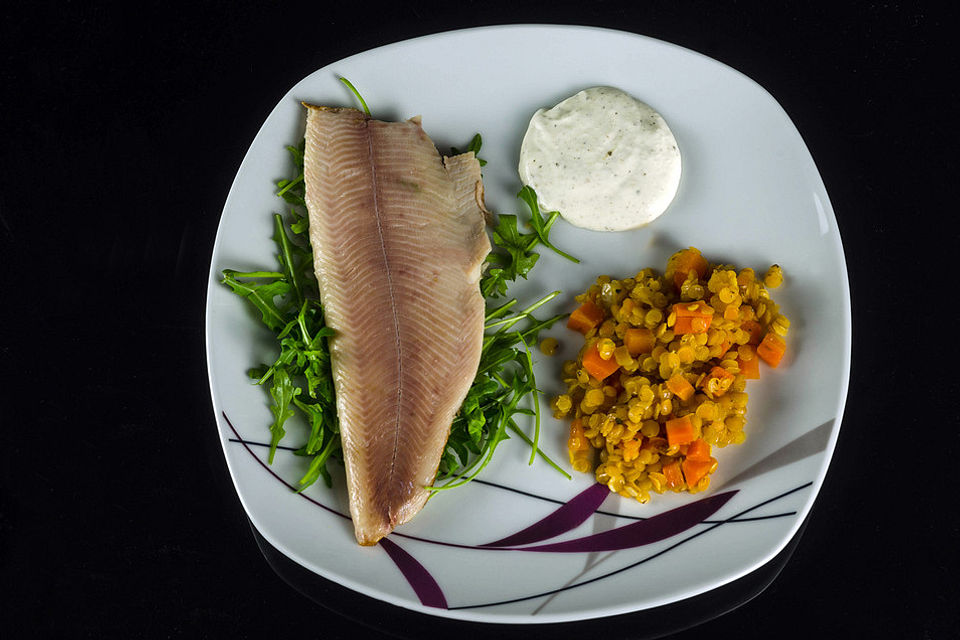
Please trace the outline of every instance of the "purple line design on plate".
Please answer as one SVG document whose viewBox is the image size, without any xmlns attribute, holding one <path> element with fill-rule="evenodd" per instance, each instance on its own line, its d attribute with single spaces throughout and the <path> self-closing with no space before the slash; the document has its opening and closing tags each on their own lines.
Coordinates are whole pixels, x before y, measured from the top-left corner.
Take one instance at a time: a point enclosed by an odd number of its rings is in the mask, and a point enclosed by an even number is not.
<svg viewBox="0 0 960 640">
<path fill-rule="evenodd" d="M 591 517 L 600 505 L 611 492 L 607 486 L 596 483 L 576 496 L 543 519 L 516 533 L 495 541 L 479 546 L 484 547 L 510 547 L 528 544 L 552 538 L 575 528 Z"/>
<path fill-rule="evenodd" d="M 341 513 L 296 490 L 292 485 L 281 478 L 275 473 L 250 449 L 250 445 L 269 448 L 270 444 L 242 439 L 224 414 L 224 417 L 236 436 L 229 441 L 239 444 L 265 469 L 280 482 L 305 499 L 329 512 L 346 519 L 350 519 L 349 515 Z M 435 545 L 472 550 L 511 551 L 515 549 L 505 546 L 492 546 L 496 543 L 488 543 L 481 545 L 458 543 L 433 539 L 394 531 L 392 536 Z M 720 524 L 743 523 L 780 518 L 796 515 L 796 510 L 749 518 L 737 517 L 717 520 L 706 518 L 699 524 Z M 558 504 L 562 507 L 566 504 L 554 499 L 529 493 L 505 486 L 480 480 L 474 480 L 474 482 L 509 491 L 535 499 Z M 594 514 L 643 522 L 652 518 L 610 513 L 597 509 Z M 294 452 L 297 448 L 281 446 L 277 448 Z M 588 491 L 598 490 L 597 496 L 601 493 L 594 485 Z"/>
<path fill-rule="evenodd" d="M 633 570 L 678 548 L 685 544 L 710 532 L 728 523 L 741 516 L 813 485 L 812 480 L 738 512 L 732 516 L 691 534 L 686 537 L 655 553 L 629 565 L 615 569 L 604 574 L 576 582 L 568 583 L 562 586 L 541 592 L 514 598 L 477 604 L 461 605 L 448 608 L 452 610 L 469 609 L 475 609 L 498 606 L 531 600 L 590 585 L 627 571 Z"/>
<path fill-rule="evenodd" d="M 439 585 L 429 572 L 411 555 L 393 542 L 385 538 L 380 540 L 380 544 L 399 569 L 413 589 L 423 605 L 447 609 L 447 602 Z M 279 476 L 255 454 L 241 437 L 227 416 L 225 412 L 221 412 L 224 420 L 250 455 L 275 478 L 292 490 L 297 491 L 294 487 Z M 301 492 L 296 493 L 303 498 L 331 513 L 340 517 L 350 519 L 348 515 L 343 514 L 305 495 Z"/>
<path fill-rule="evenodd" d="M 382 538 L 379 543 L 400 570 L 424 606 L 446 609 L 448 608 L 447 602 L 440 586 L 430 573 L 414 557 L 388 538 Z"/>
<path fill-rule="evenodd" d="M 484 551 L 580 552 L 613 551 L 641 546 L 677 535 L 699 524 L 709 524 L 708 528 L 699 531 L 640 561 L 593 578 L 574 582 L 540 593 L 494 602 L 449 606 L 439 584 L 420 562 L 388 538 L 381 539 L 380 544 L 400 570 L 424 606 L 453 610 L 483 608 L 530 600 L 585 586 L 642 565 L 722 525 L 737 521 L 746 514 L 813 484 L 809 482 L 754 505 L 726 518 L 715 521 L 708 519 L 739 491 L 733 489 L 615 529 L 568 541 L 530 547 L 490 546 L 494 543 L 478 546 L 440 541 L 394 532 L 390 536 L 443 546 Z M 578 526 L 564 529 L 565 525 L 577 519 L 594 503 L 586 518 L 601 513 L 597 509 L 609 492 L 608 488 L 598 483 L 583 491 L 542 520 L 502 540 L 530 538 L 528 544 L 553 537 Z M 269 446 L 244 440 L 224 412 L 220 413 L 234 434 L 238 443 L 273 477 L 311 503 L 338 517 L 349 519 L 349 515 L 341 513 L 300 492 L 277 474 L 251 450 L 250 444 Z M 788 512 L 757 519 L 776 518 L 793 515 L 797 512 Z M 552 522 L 554 528 L 536 529 L 539 524 Z M 554 502 L 558 501 L 527 494 L 533 497 Z M 546 537 L 532 540 L 546 533 Z"/>
<path fill-rule="evenodd" d="M 693 503 L 678 507 L 648 519 L 606 531 L 567 541 L 520 548 L 515 550 L 537 552 L 557 552 L 576 553 L 618 550 L 639 547 L 672 537 L 690 529 L 718 511 L 739 490 L 734 490 L 701 499 Z"/>
<path fill-rule="evenodd" d="M 284 485 L 305 499 L 325 510 L 333 514 L 342 518 L 350 519 L 349 516 L 323 504 L 304 494 L 282 478 L 276 473 L 254 453 L 247 443 L 240 435 L 227 416 L 225 412 L 221 411 L 221 414 L 229 427 L 246 450 L 258 463 L 262 467 L 271 475 Z"/>
</svg>

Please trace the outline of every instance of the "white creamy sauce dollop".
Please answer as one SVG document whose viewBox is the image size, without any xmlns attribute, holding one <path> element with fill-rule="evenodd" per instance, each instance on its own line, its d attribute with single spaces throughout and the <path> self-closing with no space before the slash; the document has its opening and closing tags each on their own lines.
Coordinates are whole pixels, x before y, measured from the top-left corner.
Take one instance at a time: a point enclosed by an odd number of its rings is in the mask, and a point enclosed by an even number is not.
<svg viewBox="0 0 960 640">
<path fill-rule="evenodd" d="M 615 88 L 597 87 L 582 91 L 547 110 L 541 109 L 532 117 L 521 147 L 519 170 L 521 181 L 536 190 L 541 206 L 547 210 L 556 210 L 573 225 L 593 230 L 617 231 L 635 228 L 650 222 L 663 213 L 676 195 L 681 175 L 681 158 L 675 138 L 661 115 L 646 104 Z"/>
</svg>

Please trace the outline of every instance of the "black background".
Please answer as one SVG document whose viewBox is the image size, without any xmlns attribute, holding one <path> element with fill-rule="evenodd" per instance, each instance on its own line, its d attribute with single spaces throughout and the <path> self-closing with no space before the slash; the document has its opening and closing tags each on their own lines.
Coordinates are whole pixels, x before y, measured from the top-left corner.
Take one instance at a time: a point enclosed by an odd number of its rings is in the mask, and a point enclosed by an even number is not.
<svg viewBox="0 0 960 640">
<path fill-rule="evenodd" d="M 179 8 L 168 4 L 2 3 L 0 22 L 0 419 L 3 441 L 0 494 L 0 637 L 379 637 L 383 629 L 412 636 L 641 637 L 708 620 L 775 577 L 771 585 L 742 607 L 675 636 L 681 638 L 847 637 L 956 638 L 958 626 L 958 384 L 949 364 L 956 355 L 957 154 L 955 17 L 928 3 L 703 3 L 637 2 L 527 3 L 460 0 L 457 4 L 392 3 L 379 8 L 353 3 L 292 5 L 222 2 Z M 410 37 L 469 26 L 541 22 L 610 26 L 666 40 L 718 59 L 759 82 L 782 104 L 801 132 L 822 174 L 843 235 L 853 296 L 854 358 L 848 405 L 830 471 L 803 532 L 785 562 L 724 593 L 644 616 L 548 629 L 477 628 L 408 615 L 289 573 L 360 624 L 315 603 L 283 581 L 266 562 L 231 484 L 217 437 L 207 386 L 202 328 L 209 257 L 223 201 L 246 149 L 275 102 L 301 77 L 344 56 Z"/>
</svg>

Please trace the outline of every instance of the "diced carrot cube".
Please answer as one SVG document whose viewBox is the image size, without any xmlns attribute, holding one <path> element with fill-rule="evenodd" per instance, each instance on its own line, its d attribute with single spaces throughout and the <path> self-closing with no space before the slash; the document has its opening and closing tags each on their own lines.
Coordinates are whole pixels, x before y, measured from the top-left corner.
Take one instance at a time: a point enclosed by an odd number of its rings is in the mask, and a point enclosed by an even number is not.
<svg viewBox="0 0 960 640">
<path fill-rule="evenodd" d="M 698 278 L 704 278 L 708 273 L 709 265 L 707 261 L 696 248 L 691 247 L 677 252 L 668 260 L 667 271 L 672 272 L 674 286 L 679 290 L 691 271 L 696 271 Z"/>
<path fill-rule="evenodd" d="M 678 303 L 673 305 L 673 312 L 675 316 L 675 323 L 673 329 L 675 334 L 701 333 L 705 333 L 711 325 L 713 316 L 712 312 L 707 304 L 699 301 L 695 303 Z"/>
<path fill-rule="evenodd" d="M 686 456 L 688 460 L 701 461 L 709 461 L 711 457 L 711 449 L 710 444 L 700 437 L 689 444 Z"/>
<path fill-rule="evenodd" d="M 599 325 L 604 319 L 604 311 L 592 301 L 587 300 L 571 313 L 567 323 L 567 327 L 585 334 L 590 330 Z"/>
<path fill-rule="evenodd" d="M 730 350 L 731 344 L 728 340 L 724 340 L 720 345 L 720 354 L 716 357 L 721 358 Z"/>
<path fill-rule="evenodd" d="M 642 328 L 628 328 L 624 335 L 624 344 L 631 356 L 635 356 L 645 353 L 650 353 L 656 345 L 656 338 L 650 329 Z"/>
<path fill-rule="evenodd" d="M 677 317 L 673 329 L 673 330 L 676 335 L 694 333 L 692 325 L 692 318 L 686 317 Z"/>
<path fill-rule="evenodd" d="M 708 473 L 713 464 L 712 458 L 705 461 L 693 460 L 688 457 L 683 461 L 682 466 L 683 474 L 688 487 L 693 487 Z"/>
<path fill-rule="evenodd" d="M 592 376 L 596 379 L 602 381 L 619 369 L 619 366 L 615 358 L 603 359 L 600 353 L 596 342 L 584 353 L 582 361 L 584 369 Z"/>
<path fill-rule="evenodd" d="M 666 381 L 666 385 L 669 390 L 683 401 L 687 401 L 693 396 L 695 389 L 685 377 L 680 374 L 676 374 Z"/>
<path fill-rule="evenodd" d="M 638 457 L 641 444 L 641 440 L 633 439 L 629 439 L 627 440 L 622 440 L 621 445 L 623 452 L 623 460 L 627 462 L 634 460 Z"/>
<path fill-rule="evenodd" d="M 662 471 L 666 479 L 667 485 L 671 488 L 678 489 L 683 486 L 683 478 L 679 460 L 671 463 L 667 464 L 662 467 Z"/>
<path fill-rule="evenodd" d="M 718 366 L 714 366 L 710 371 L 700 382 L 698 386 L 706 392 L 709 397 L 717 397 L 721 396 L 727 392 L 735 379 L 735 375 L 722 367 Z"/>
<path fill-rule="evenodd" d="M 570 436 L 568 440 L 568 448 L 570 452 L 586 450 L 591 446 L 585 435 L 581 419 L 577 418 L 572 422 L 570 430 Z"/>
<path fill-rule="evenodd" d="M 748 320 L 741 322 L 741 328 L 748 332 L 750 336 L 749 344 L 755 346 L 759 344 L 763 335 L 763 329 L 761 324 L 754 320 Z"/>
<path fill-rule="evenodd" d="M 650 438 L 644 438 L 643 442 L 641 446 L 641 450 L 658 451 L 664 449 L 668 446 L 667 440 L 664 438 L 659 436 L 655 436 Z"/>
<path fill-rule="evenodd" d="M 671 447 L 678 445 L 687 444 L 691 442 L 695 439 L 693 425 L 689 415 L 678 418 L 671 419 L 666 422 L 666 431 L 668 443 Z"/>
<path fill-rule="evenodd" d="M 744 360 L 738 357 L 737 362 L 741 373 L 745 379 L 760 379 L 759 357 L 755 356 L 749 360 Z"/>
<path fill-rule="evenodd" d="M 673 310 L 678 317 L 713 316 L 713 309 L 704 301 L 697 301 L 693 302 L 684 302 L 673 304 Z"/>
<path fill-rule="evenodd" d="M 772 367 L 776 368 L 779 364 L 786 350 L 786 345 L 783 339 L 773 332 L 767 332 L 763 339 L 757 347 L 756 351 L 758 356 Z"/>
</svg>

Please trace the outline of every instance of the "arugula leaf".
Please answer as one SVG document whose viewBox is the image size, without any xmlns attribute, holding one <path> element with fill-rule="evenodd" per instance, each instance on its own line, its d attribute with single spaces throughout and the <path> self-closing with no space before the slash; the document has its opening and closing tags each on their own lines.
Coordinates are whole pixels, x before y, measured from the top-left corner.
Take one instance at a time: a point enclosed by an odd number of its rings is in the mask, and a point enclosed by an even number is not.
<svg viewBox="0 0 960 640">
<path fill-rule="evenodd" d="M 497 226 L 492 233 L 495 244 L 502 249 L 506 250 L 512 260 L 508 262 L 501 258 L 501 262 L 509 266 L 507 271 L 511 280 L 515 280 L 517 276 L 525 278 L 539 258 L 539 254 L 529 251 L 529 247 L 533 246 L 530 238 L 536 234 L 521 234 L 517 227 L 517 219 L 515 215 L 501 214 Z"/>
<path fill-rule="evenodd" d="M 466 149 L 462 151 L 455 147 L 451 147 L 451 152 L 456 155 L 467 152 L 473 152 L 481 168 L 487 164 L 486 160 L 479 157 L 479 153 L 482 146 L 482 138 L 480 133 L 477 133 L 471 140 Z"/>
<path fill-rule="evenodd" d="M 332 478 L 326 467 L 326 462 L 340 447 L 340 441 L 338 433 L 333 435 L 328 441 L 323 450 L 313 457 L 307 471 L 299 481 L 301 488 L 296 492 L 300 493 L 316 481 L 319 477 L 323 476 L 326 486 L 332 487 Z"/>
<path fill-rule="evenodd" d="M 274 213 L 275 229 L 273 238 L 279 249 L 277 257 L 287 281 L 291 286 L 298 305 L 302 305 L 304 300 L 301 270 L 302 264 L 296 264 L 294 256 L 295 251 L 285 230 L 282 216 Z"/>
<path fill-rule="evenodd" d="M 324 433 L 327 416 L 323 406 L 319 403 L 307 403 L 300 400 L 299 397 L 294 397 L 293 402 L 308 418 L 311 426 L 311 430 L 306 443 L 303 447 L 303 454 L 310 455 L 317 453 L 322 447 Z"/>
<path fill-rule="evenodd" d="M 270 389 L 270 394 L 274 402 L 271 411 L 274 416 L 274 422 L 269 426 L 272 436 L 268 459 L 268 463 L 272 464 L 277 446 L 286 433 L 283 426 L 286 421 L 295 414 L 290 407 L 291 401 L 302 391 L 294 386 L 286 368 L 277 368 L 273 376 L 273 384 Z"/>
<path fill-rule="evenodd" d="M 528 273 L 536 264 L 540 256 L 533 250 L 539 243 L 567 259 L 579 264 L 578 259 L 555 247 L 549 240 L 549 232 L 559 216 L 559 212 L 550 212 L 545 220 L 540 211 L 536 193 L 530 186 L 524 186 L 518 194 L 518 198 L 526 203 L 531 215 L 530 225 L 534 230 L 525 234 L 519 230 L 518 216 L 510 214 L 500 214 L 496 225 L 492 231 L 493 248 L 487 259 L 489 266 L 481 280 L 481 291 L 485 298 L 497 298 L 505 296 L 509 283 L 520 277 L 526 279 Z"/>
<path fill-rule="evenodd" d="M 291 230 L 294 234 L 303 235 L 307 234 L 309 226 L 309 221 L 306 216 L 302 217 L 298 216 L 294 210 L 291 210 L 292 217 L 294 218 L 294 222 L 291 225 Z"/>
<path fill-rule="evenodd" d="M 579 263 L 578 259 L 562 251 L 554 246 L 548 239 L 548 235 L 551 228 L 560 215 L 558 211 L 554 211 L 548 212 L 546 221 L 541 214 L 538 201 L 538 196 L 532 187 L 525 185 L 518 194 L 518 198 L 525 202 L 530 210 L 531 214 L 531 224 L 540 242 L 544 245 L 563 257 L 575 263 Z"/>
<path fill-rule="evenodd" d="M 263 322 L 271 329 L 280 330 L 286 324 L 284 311 L 278 305 L 275 299 L 288 294 L 291 289 L 290 284 L 280 279 L 262 283 L 250 282 L 242 282 L 237 278 L 244 277 L 258 278 L 272 276 L 249 275 L 226 268 L 223 272 L 224 277 L 222 282 L 230 287 L 234 292 L 245 298 L 261 312 Z M 257 274 L 265 272 L 254 272 Z"/>
<path fill-rule="evenodd" d="M 481 293 L 485 299 L 495 298 L 504 296 L 507 291 L 508 281 L 506 275 L 506 271 L 502 268 L 491 268 L 487 270 L 486 275 L 481 278 L 480 285 Z"/>
<path fill-rule="evenodd" d="M 370 111 L 365 101 L 359 92 L 353 84 L 347 79 L 343 77 L 339 77 L 340 81 L 347 86 L 360 103 L 364 112 L 368 115 L 370 115 Z"/>
<path fill-rule="evenodd" d="M 277 248 L 276 257 L 281 270 L 241 272 L 225 269 L 223 283 L 258 309 L 265 325 L 274 331 L 280 352 L 272 364 L 253 368 L 248 373 L 258 385 L 270 384 L 268 389 L 272 402 L 271 446 L 268 460 L 271 464 L 278 444 L 286 436 L 286 421 L 299 411 L 311 427 L 306 443 L 296 453 L 314 457 L 302 481 L 301 491 L 322 476 L 329 486 L 332 480 L 325 463 L 338 456 L 340 447 L 339 430 L 327 339 L 335 332 L 326 326 L 315 280 L 312 273 L 313 257 L 307 237 L 308 225 L 303 205 L 303 145 L 287 147 L 298 173 L 295 179 L 277 181 L 278 195 L 293 206 L 290 211 L 292 222 L 288 225 L 280 214 L 274 214 L 273 240 Z"/>
<path fill-rule="evenodd" d="M 566 477 L 571 477 L 539 449 L 541 419 L 539 399 L 529 344 L 536 342 L 540 331 L 551 326 L 566 315 L 558 315 L 539 321 L 532 313 L 561 293 L 555 290 L 516 314 L 508 315 L 518 300 L 513 299 L 489 311 L 486 317 L 484 342 L 477 374 L 459 414 L 453 422 L 448 443 L 441 460 L 437 478 L 430 491 L 436 491 L 459 487 L 471 481 L 486 466 L 498 444 L 509 437 L 508 430 L 520 436 L 531 448 L 530 465 L 539 456 Z M 518 278 L 525 278 L 537 263 L 540 255 L 532 250 L 540 243 L 573 262 L 580 261 L 555 247 L 549 240 L 549 232 L 560 213 L 551 211 L 545 220 L 540 211 L 535 191 L 526 185 L 517 196 L 530 208 L 532 233 L 521 233 L 516 215 L 501 214 L 492 232 L 492 251 L 486 258 L 487 268 L 480 282 L 481 294 L 489 301 L 505 296 L 511 283 Z M 534 434 L 532 439 L 522 432 L 515 419 L 516 415 L 533 416 Z M 529 397 L 533 410 L 521 407 L 519 402 Z M 526 324 L 523 330 L 512 329 L 519 323 Z"/>
<path fill-rule="evenodd" d="M 287 145 L 286 149 L 291 154 L 294 165 L 297 170 L 297 175 L 292 179 L 282 179 L 276 182 L 278 190 L 276 194 L 292 205 L 301 207 L 305 207 L 305 191 L 303 166 L 305 147 L 305 139 L 297 147 Z"/>
<path fill-rule="evenodd" d="M 437 479 L 430 491 L 445 490 L 462 486 L 474 479 L 489 461 L 494 449 L 503 441 L 509 438 L 508 430 L 520 435 L 531 448 L 531 465 L 538 455 L 566 477 L 571 477 L 539 449 L 540 413 L 532 356 L 528 345 L 537 341 L 539 332 L 566 316 L 560 315 L 541 321 L 534 317 L 533 312 L 561 293 L 555 290 L 512 316 L 506 314 L 517 303 L 514 299 L 488 312 L 484 341 L 477 373 L 459 414 L 453 421 L 447 447 L 441 460 Z M 524 435 L 515 421 L 516 414 L 534 416 L 535 430 L 533 440 Z M 521 407 L 520 403 L 527 398 L 532 398 L 533 410 Z M 521 322 L 529 325 L 522 331 L 512 329 Z"/>
</svg>

